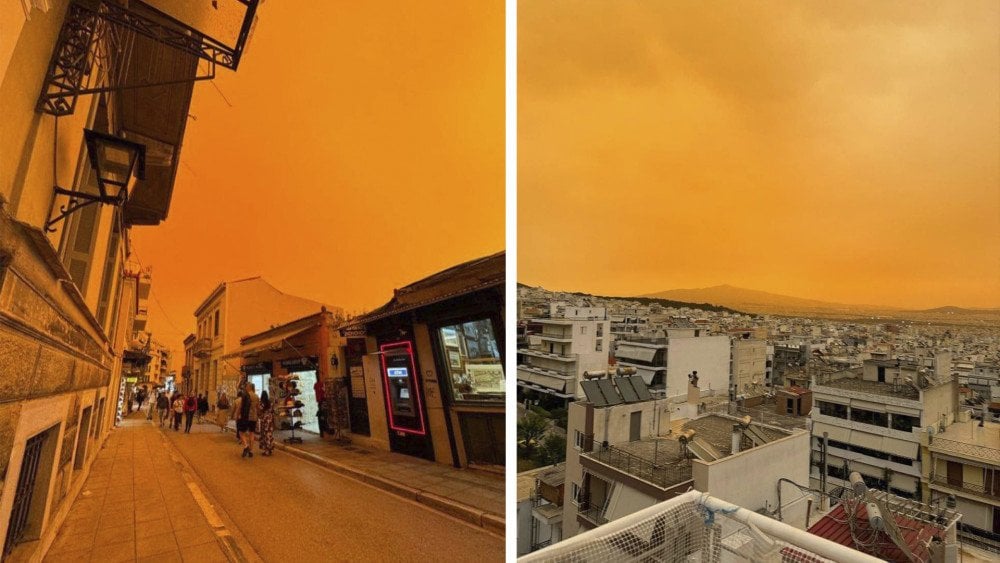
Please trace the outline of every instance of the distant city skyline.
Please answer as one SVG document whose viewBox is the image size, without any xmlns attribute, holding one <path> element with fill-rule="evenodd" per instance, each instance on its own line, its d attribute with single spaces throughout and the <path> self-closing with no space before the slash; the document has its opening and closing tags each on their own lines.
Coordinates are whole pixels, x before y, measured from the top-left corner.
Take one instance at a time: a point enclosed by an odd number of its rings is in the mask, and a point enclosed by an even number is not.
<svg viewBox="0 0 1000 563">
<path fill-rule="evenodd" d="M 532 285 L 612 295 L 637 295 L 678 288 L 699 288 L 724 284 L 825 301 L 921 309 L 950 305 L 972 308 L 1000 308 L 1000 48 L 1000 4 L 994 1 L 918 4 L 907 2 L 856 3 L 792 2 L 713 5 L 640 1 L 575 3 L 571 14 L 558 2 L 521 2 L 519 14 L 518 280 Z"/>
</svg>

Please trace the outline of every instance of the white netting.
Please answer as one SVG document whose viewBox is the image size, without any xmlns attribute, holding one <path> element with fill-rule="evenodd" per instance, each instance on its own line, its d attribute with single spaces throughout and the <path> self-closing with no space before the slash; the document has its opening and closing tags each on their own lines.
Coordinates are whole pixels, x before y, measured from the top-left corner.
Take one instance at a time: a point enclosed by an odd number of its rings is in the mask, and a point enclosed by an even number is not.
<svg viewBox="0 0 1000 563">
<path fill-rule="evenodd" d="M 755 525 L 753 521 L 758 515 L 747 516 L 747 511 L 714 500 L 697 492 L 690 492 L 582 534 L 521 558 L 522 563 L 549 562 L 571 562 L 575 563 L 616 561 L 671 562 L 783 562 L 877 561 L 873 558 L 765 517 Z M 836 559 L 821 556 L 810 548 L 835 555 Z"/>
</svg>

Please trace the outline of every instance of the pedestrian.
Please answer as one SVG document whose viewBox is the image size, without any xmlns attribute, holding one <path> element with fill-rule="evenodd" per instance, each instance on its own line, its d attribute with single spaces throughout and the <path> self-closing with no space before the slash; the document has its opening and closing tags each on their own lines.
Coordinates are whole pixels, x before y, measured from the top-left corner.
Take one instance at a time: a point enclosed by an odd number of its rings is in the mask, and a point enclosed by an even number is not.
<svg viewBox="0 0 1000 563">
<path fill-rule="evenodd" d="M 230 401 L 224 389 L 219 395 L 216 406 L 217 416 L 216 422 L 220 427 L 220 431 L 225 432 L 229 418 Z"/>
<path fill-rule="evenodd" d="M 209 410 L 209 405 L 208 400 L 206 395 L 199 394 L 198 401 L 199 423 L 204 423 L 205 418 Z"/>
<path fill-rule="evenodd" d="M 233 414 L 236 419 L 237 435 L 243 448 L 242 457 L 253 457 L 253 442 L 257 427 L 257 420 L 259 404 L 259 399 L 256 394 L 254 385 L 249 382 L 237 400 L 233 410 Z"/>
<path fill-rule="evenodd" d="M 174 394 L 174 399 L 172 400 L 173 418 L 173 429 L 178 432 L 179 430 L 184 412 L 185 401 L 182 395 L 178 392 Z"/>
<path fill-rule="evenodd" d="M 260 438 L 259 444 L 263 456 L 270 456 L 273 454 L 274 444 L 274 436 L 273 438 L 275 416 L 273 408 L 267 391 L 263 391 L 260 397 L 258 418 L 259 422 Z"/>
<path fill-rule="evenodd" d="M 197 410 L 197 400 L 193 394 L 189 394 L 186 398 L 184 403 L 185 425 L 185 433 L 190 433 L 191 428 L 194 416 Z"/>
<path fill-rule="evenodd" d="M 141 388 L 136 395 L 137 406 L 136 410 L 141 412 L 142 404 L 145 398 L 145 388 Z"/>
<path fill-rule="evenodd" d="M 165 391 L 158 394 L 156 402 L 159 418 L 159 423 L 160 427 L 163 427 L 164 421 L 167 419 L 170 405 L 170 402 Z"/>
</svg>

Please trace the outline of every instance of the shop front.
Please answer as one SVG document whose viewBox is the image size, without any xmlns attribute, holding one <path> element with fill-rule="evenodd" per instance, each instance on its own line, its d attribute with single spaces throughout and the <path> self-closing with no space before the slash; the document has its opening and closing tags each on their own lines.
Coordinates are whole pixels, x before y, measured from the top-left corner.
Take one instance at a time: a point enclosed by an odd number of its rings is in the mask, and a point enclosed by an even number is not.
<svg viewBox="0 0 1000 563">
<path fill-rule="evenodd" d="M 367 389 L 368 397 L 381 396 L 385 423 L 380 429 L 381 417 L 369 416 L 372 436 L 385 432 L 391 450 L 459 467 L 490 467 L 501 469 L 505 463 L 504 400 L 505 396 L 504 341 L 504 254 L 500 253 L 459 265 L 397 290 L 394 299 L 382 307 L 341 327 L 341 336 L 355 335 L 348 339 L 348 362 L 363 369 L 376 369 L 380 375 L 377 389 Z M 363 358 L 377 356 L 377 362 Z"/>
</svg>

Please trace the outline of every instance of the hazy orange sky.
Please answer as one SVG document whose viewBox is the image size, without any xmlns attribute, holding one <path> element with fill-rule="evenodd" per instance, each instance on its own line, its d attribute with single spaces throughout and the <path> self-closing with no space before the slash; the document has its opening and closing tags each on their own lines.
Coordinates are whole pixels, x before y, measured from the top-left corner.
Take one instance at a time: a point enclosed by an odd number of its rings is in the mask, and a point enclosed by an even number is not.
<svg viewBox="0 0 1000 563">
<path fill-rule="evenodd" d="M 504 249 L 504 14 L 502 1 L 346 2 L 265 2 L 252 40 L 237 72 L 219 69 L 215 82 L 233 107 L 206 81 L 196 85 L 169 217 L 158 228 L 133 228 L 134 247 L 142 264 L 154 267 L 150 328 L 155 338 L 181 350 L 184 336 L 195 329 L 193 310 L 222 281 L 261 275 L 282 291 L 357 311 L 376 307 L 391 299 L 393 289 L 457 263 Z"/>
<path fill-rule="evenodd" d="M 519 281 L 548 288 L 634 296 L 669 289 L 727 284 L 829 301 L 910 307 L 961 306 L 1000 307 L 1000 2 L 992 0 L 953 2 L 784 2 L 534 1 L 519 2 L 518 57 L 518 241 Z"/>
</svg>

